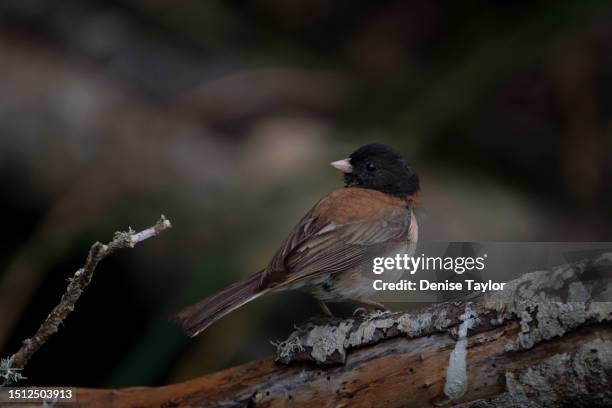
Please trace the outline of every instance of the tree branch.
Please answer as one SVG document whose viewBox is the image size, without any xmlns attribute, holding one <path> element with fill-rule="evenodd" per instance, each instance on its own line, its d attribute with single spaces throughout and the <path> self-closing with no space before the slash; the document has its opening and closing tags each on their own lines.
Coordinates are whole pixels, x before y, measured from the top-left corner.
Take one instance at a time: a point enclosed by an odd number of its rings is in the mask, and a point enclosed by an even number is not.
<svg viewBox="0 0 612 408">
<path fill-rule="evenodd" d="M 377 313 L 358 318 L 304 324 L 277 346 L 276 362 L 271 358 L 259 360 L 186 382 L 155 388 L 131 388 L 116 390 L 77 389 L 77 399 L 83 406 L 102 407 L 160 406 L 239 407 L 315 406 L 324 407 L 367 406 L 410 407 L 442 406 L 483 407 L 554 406 L 578 404 L 582 406 L 612 407 L 612 302 L 598 302 L 612 294 L 612 280 L 609 273 L 612 266 L 612 253 L 594 259 L 527 274 L 507 284 L 505 291 L 470 295 L 458 301 L 435 305 L 414 313 Z"/>
<path fill-rule="evenodd" d="M 12 356 L 8 359 L 3 360 L 3 366 L 0 375 L 5 378 L 3 385 L 8 385 L 11 381 L 21 378 L 17 371 L 24 368 L 34 353 L 40 349 L 53 334 L 57 332 L 59 326 L 74 309 L 76 303 L 91 280 L 98 263 L 107 256 L 120 249 L 127 248 L 132 248 L 137 244 L 158 234 L 171 227 L 171 223 L 162 215 L 155 225 L 140 232 L 134 232 L 131 228 L 126 232 L 117 232 L 112 241 L 107 244 L 97 242 L 92 245 L 83 267 L 79 269 L 69 281 L 66 291 L 58 303 L 40 326 L 34 336 L 23 341 L 21 348 Z"/>
</svg>

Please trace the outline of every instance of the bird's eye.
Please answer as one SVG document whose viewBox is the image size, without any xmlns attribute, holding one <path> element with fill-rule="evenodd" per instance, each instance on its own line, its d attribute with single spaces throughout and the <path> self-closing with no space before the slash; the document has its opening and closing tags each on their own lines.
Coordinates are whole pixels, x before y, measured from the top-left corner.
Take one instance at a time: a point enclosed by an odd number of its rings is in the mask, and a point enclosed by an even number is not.
<svg viewBox="0 0 612 408">
<path fill-rule="evenodd" d="M 372 163 L 370 162 L 366 164 L 366 169 L 371 172 L 376 170 L 376 166 Z"/>
</svg>

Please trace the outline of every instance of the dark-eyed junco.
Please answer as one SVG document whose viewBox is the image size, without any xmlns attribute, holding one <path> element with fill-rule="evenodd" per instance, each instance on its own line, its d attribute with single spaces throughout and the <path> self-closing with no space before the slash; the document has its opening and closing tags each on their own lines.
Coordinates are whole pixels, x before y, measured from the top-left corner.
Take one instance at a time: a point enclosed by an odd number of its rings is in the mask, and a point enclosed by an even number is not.
<svg viewBox="0 0 612 408">
<path fill-rule="evenodd" d="M 319 200 L 301 220 L 284 241 L 265 269 L 245 279 L 232 284 L 221 291 L 180 311 L 171 318 L 182 326 L 189 336 L 195 336 L 217 320 L 248 302 L 270 291 L 297 289 L 309 292 L 318 299 L 324 312 L 330 314 L 325 302 L 351 300 L 374 307 L 384 307 L 370 299 L 374 292 L 370 276 L 374 258 L 414 252 L 418 234 L 417 222 L 413 210 L 413 201 L 419 190 L 419 180 L 417 175 L 393 148 L 380 144 L 370 144 L 357 149 L 346 159 L 333 162 L 332 166 L 344 173 L 345 188 L 338 189 Z"/>
</svg>

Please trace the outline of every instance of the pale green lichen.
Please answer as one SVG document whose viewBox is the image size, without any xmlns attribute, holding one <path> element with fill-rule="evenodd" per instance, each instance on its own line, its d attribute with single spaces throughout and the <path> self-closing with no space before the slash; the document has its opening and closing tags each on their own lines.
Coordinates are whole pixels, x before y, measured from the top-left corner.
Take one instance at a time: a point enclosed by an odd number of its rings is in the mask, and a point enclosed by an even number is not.
<svg viewBox="0 0 612 408">
<path fill-rule="evenodd" d="M 430 329 L 434 321 L 434 317 L 432 313 L 425 313 L 420 314 L 403 314 L 398 320 L 398 329 L 409 337 L 414 337 L 419 336 L 426 331 Z M 444 318 L 446 316 L 440 316 Z"/>
<path fill-rule="evenodd" d="M 113 236 L 113 241 L 122 240 L 129 241 L 131 236 L 136 232 L 131 226 L 129 226 L 127 231 L 116 231 Z"/>
<path fill-rule="evenodd" d="M 345 342 L 352 327 L 354 321 L 350 320 L 341 323 L 336 326 L 329 325 L 321 326 L 316 326 L 310 330 L 305 340 L 304 345 L 311 348 L 311 355 L 315 362 L 325 362 L 327 358 L 335 353 L 339 353 L 343 362 L 347 351 L 346 350 Z"/>
<path fill-rule="evenodd" d="M 277 351 L 278 358 L 282 361 L 290 358 L 294 354 L 305 350 L 298 336 L 290 336 L 287 340 L 281 341 L 271 341 L 271 344 L 276 347 Z"/>
<path fill-rule="evenodd" d="M 13 363 L 13 358 L 11 357 L 9 358 L 4 358 L 0 359 L 0 378 L 2 381 L 1 386 L 8 386 L 26 378 L 20 373 L 21 369 L 12 367 Z"/>
<path fill-rule="evenodd" d="M 373 341 L 377 330 L 387 330 L 398 323 L 392 318 L 381 319 L 381 317 L 386 316 L 390 312 L 384 312 L 375 317 L 366 318 L 359 325 L 349 332 L 348 338 L 344 343 L 344 348 L 352 347 L 367 344 Z"/>
<path fill-rule="evenodd" d="M 364 316 L 363 316 L 362 320 L 367 321 L 369 321 L 380 318 L 387 315 L 389 315 L 392 313 L 388 310 L 379 310 L 377 309 Z"/>
</svg>

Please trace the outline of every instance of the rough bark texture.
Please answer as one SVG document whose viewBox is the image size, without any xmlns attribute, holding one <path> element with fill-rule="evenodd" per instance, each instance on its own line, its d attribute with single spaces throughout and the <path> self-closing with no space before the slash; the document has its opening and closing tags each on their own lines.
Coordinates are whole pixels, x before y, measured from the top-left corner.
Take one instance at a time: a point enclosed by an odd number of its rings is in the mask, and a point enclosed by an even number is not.
<svg viewBox="0 0 612 408">
<path fill-rule="evenodd" d="M 612 406 L 612 302 L 604 302 L 612 293 L 612 280 L 609 273 L 612 263 L 612 253 L 596 259 L 527 274 L 507 285 L 505 291 L 469 296 L 456 302 L 439 304 L 414 313 L 376 313 L 361 317 L 318 324 L 310 323 L 299 328 L 278 346 L 276 363 L 271 357 L 183 383 L 156 388 L 132 388 L 120 390 L 78 389 L 79 402 L 85 406 L 219 406 L 236 407 L 317 406 L 324 407 L 363 406 L 416 407 L 431 406 L 500 407 Z"/>
</svg>

